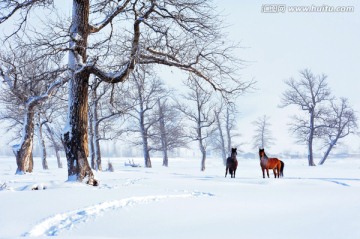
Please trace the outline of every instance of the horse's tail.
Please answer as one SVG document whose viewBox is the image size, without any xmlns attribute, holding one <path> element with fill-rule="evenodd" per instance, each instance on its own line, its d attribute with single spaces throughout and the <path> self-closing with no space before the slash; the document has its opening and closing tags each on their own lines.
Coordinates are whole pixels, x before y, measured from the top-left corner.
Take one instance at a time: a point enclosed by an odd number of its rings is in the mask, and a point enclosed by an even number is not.
<svg viewBox="0 0 360 239">
<path fill-rule="evenodd" d="M 283 161 L 280 160 L 281 165 L 280 170 L 280 177 L 283 177 L 284 176 L 283 172 L 284 168 L 285 165 Z"/>
</svg>

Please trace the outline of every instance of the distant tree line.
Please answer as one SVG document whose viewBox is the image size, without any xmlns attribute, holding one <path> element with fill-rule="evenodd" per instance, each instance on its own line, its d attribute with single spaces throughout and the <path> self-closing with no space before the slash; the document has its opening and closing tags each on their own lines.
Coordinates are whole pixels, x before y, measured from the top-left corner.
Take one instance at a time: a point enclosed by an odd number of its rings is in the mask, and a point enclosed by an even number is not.
<svg viewBox="0 0 360 239">
<path fill-rule="evenodd" d="M 186 148 L 190 142 L 194 141 L 198 142 L 201 159 L 201 170 L 204 171 L 208 145 L 222 153 L 225 160 L 232 145 L 231 139 L 235 138 L 235 105 L 231 103 L 226 103 L 214 94 L 210 88 L 199 79 L 185 80 L 184 85 L 187 92 L 179 92 L 173 89 L 169 89 L 156 75 L 155 71 L 149 67 L 137 68 L 129 77 L 129 81 L 122 84 L 113 85 L 105 84 L 96 77 L 90 78 L 88 111 L 89 159 L 92 170 L 102 171 L 102 153 L 100 141 L 113 140 L 122 141 L 135 148 L 142 148 L 144 157 L 144 167 L 152 167 L 150 155 L 152 151 L 163 152 L 163 166 L 169 166 L 168 152 L 178 148 Z M 8 141 L 21 140 L 25 131 L 29 146 L 30 164 L 27 172 L 32 172 L 33 167 L 32 150 L 34 143 L 34 136 L 37 136 L 40 149 L 43 169 L 48 169 L 47 162 L 47 146 L 53 147 L 58 161 L 58 167 L 63 168 L 59 152 L 64 151 L 62 133 L 62 126 L 66 122 L 67 106 L 66 84 L 58 88 L 54 96 L 36 104 L 32 109 L 25 110 L 27 102 L 41 93 L 41 89 L 46 89 L 46 79 L 37 82 L 38 92 L 34 86 L 33 76 L 26 78 L 19 74 L 19 79 L 1 87 L 1 94 L 0 103 L 5 106 L 1 112 L 0 117 L 9 123 L 8 131 L 16 132 L 16 138 Z M 19 72 L 26 71 L 28 75 L 33 71 L 41 75 L 41 69 L 38 65 L 22 64 Z M 13 150 L 16 156 L 19 145 L 15 145 Z M 16 66 L 16 58 L 12 64 Z M 31 116 L 26 115 L 31 111 Z M 34 60 L 32 64 L 38 64 Z"/>
</svg>

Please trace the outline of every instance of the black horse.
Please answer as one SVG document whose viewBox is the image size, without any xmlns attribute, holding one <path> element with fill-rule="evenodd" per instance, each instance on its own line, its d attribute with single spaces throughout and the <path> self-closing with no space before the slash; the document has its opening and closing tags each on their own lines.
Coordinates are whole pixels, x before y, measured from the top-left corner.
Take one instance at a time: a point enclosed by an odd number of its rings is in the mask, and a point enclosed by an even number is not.
<svg viewBox="0 0 360 239">
<path fill-rule="evenodd" d="M 237 152 L 237 148 L 232 148 L 231 155 L 232 156 L 227 158 L 226 166 L 226 170 L 225 177 L 227 176 L 228 170 L 232 178 L 235 178 L 235 174 L 238 164 L 237 157 L 236 159 Z"/>
</svg>

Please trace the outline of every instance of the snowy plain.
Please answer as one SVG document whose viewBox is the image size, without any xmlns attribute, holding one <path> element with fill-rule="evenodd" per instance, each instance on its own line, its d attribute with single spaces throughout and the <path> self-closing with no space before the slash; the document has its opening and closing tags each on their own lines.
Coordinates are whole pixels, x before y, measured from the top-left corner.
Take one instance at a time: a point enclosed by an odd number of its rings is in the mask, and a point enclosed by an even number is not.
<svg viewBox="0 0 360 239">
<path fill-rule="evenodd" d="M 152 158 L 153 168 L 134 168 L 125 166 L 126 158 L 111 158 L 115 172 L 94 172 L 101 185 L 93 188 L 82 183 L 67 182 L 67 168 L 57 169 L 55 159 L 48 159 L 49 170 L 42 170 L 40 160 L 35 158 L 34 172 L 26 175 L 15 175 L 16 166 L 15 159 L 8 157 L 0 158 L 0 185 L 6 183 L 6 188 L 0 191 L 0 238 L 12 238 L 57 236 L 57 238 L 229 238 L 272 238 L 281 239 L 314 238 L 335 239 L 360 238 L 360 159 L 330 159 L 322 166 L 308 167 L 305 159 L 282 159 L 285 163 L 284 178 L 274 179 L 271 171 L 271 179 L 263 179 L 258 160 L 240 159 L 236 178 L 224 177 L 225 169 L 219 158 L 207 159 L 207 167 L 205 172 L 200 172 L 200 160 L 190 159 L 170 158 L 168 168 L 161 167 L 161 159 Z M 30 190 L 34 186 L 45 187 L 45 190 Z M 142 159 L 133 159 L 138 163 L 142 163 Z M 103 159 L 105 165 L 108 159 Z"/>
</svg>

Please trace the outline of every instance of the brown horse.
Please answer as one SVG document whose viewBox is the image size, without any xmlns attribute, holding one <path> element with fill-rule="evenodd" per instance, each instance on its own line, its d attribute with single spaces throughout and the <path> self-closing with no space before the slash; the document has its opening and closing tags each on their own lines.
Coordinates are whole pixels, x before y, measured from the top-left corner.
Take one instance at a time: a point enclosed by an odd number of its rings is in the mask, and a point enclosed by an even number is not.
<svg viewBox="0 0 360 239">
<path fill-rule="evenodd" d="M 238 164 L 237 157 L 236 159 L 237 152 L 237 148 L 232 148 L 231 155 L 232 156 L 227 158 L 226 166 L 226 170 L 225 177 L 227 176 L 228 170 L 232 178 L 235 178 L 235 174 Z"/>
<path fill-rule="evenodd" d="M 259 149 L 260 167 L 261 165 L 263 176 L 264 179 L 265 177 L 265 170 L 266 170 L 268 178 L 269 178 L 269 169 L 272 169 L 274 173 L 275 178 L 283 177 L 283 175 L 284 163 L 280 160 L 277 158 L 268 158 L 268 157 L 265 152 L 264 149 Z"/>
</svg>

